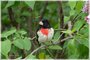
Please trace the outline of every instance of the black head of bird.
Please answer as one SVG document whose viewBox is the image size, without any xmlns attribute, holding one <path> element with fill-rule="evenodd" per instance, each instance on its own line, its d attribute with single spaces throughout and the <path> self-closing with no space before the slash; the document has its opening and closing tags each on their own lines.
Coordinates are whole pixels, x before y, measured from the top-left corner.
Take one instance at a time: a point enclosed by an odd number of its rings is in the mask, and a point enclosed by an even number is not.
<svg viewBox="0 0 90 60">
<path fill-rule="evenodd" d="M 47 19 L 40 21 L 39 24 L 42 28 L 51 28 L 51 27 Z"/>
</svg>

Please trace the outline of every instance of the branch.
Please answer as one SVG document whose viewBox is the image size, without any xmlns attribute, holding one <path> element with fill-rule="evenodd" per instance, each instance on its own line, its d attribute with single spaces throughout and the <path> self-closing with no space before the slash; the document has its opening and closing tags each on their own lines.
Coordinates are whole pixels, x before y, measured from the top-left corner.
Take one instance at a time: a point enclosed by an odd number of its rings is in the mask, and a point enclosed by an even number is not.
<svg viewBox="0 0 90 60">
<path fill-rule="evenodd" d="M 39 47 L 33 51 L 32 51 L 30 55 L 32 55 L 40 49 L 47 46 L 55 45 L 59 43 L 60 42 L 66 41 L 67 40 L 71 38 L 74 38 L 72 37 L 69 37 L 65 38 L 55 44 L 45 45 L 43 45 Z"/>
<path fill-rule="evenodd" d="M 32 51 L 30 55 L 32 55 L 40 49 L 46 46 L 44 45 L 43 45 L 39 47 L 33 51 Z"/>
<path fill-rule="evenodd" d="M 58 1 L 59 9 L 58 7 L 59 10 L 58 11 L 60 19 L 60 28 L 63 29 L 64 23 L 64 17 L 63 13 L 62 2 L 60 1 Z"/>
<path fill-rule="evenodd" d="M 62 5 L 62 1 L 59 1 L 57 2 L 59 6 L 58 9 L 58 13 L 60 21 L 59 29 L 63 29 L 64 27 L 64 17 Z M 60 40 L 64 38 L 65 34 L 63 34 L 61 38 L 60 39 Z M 62 32 L 59 33 L 62 34 Z M 63 43 L 62 44 L 63 46 Z"/>
<path fill-rule="evenodd" d="M 46 8 L 48 4 L 48 1 L 46 1 L 45 4 L 40 13 L 40 15 L 39 19 L 41 20 L 43 18 Z"/>
<path fill-rule="evenodd" d="M 34 36 L 33 31 L 32 27 L 33 29 L 32 25 L 34 24 L 32 23 L 33 17 L 32 19 L 33 13 L 31 12 L 33 12 L 31 8 L 29 6 L 28 10 L 29 8 L 28 12 L 29 10 L 30 14 L 28 17 L 28 21 L 27 22 L 28 26 L 29 36 L 32 37 Z"/>
<path fill-rule="evenodd" d="M 35 36 L 30 39 L 33 40 L 37 37 Z"/>
<path fill-rule="evenodd" d="M 58 43 L 63 42 L 69 39 L 73 38 L 73 36 L 69 36 L 69 37 L 63 39 L 56 42 L 53 42 L 53 44 L 60 44 Z M 63 35 L 63 34 L 62 33 L 62 35 Z"/>
<path fill-rule="evenodd" d="M 11 24 L 15 27 L 17 28 L 18 26 L 18 24 L 15 20 L 13 11 L 11 7 L 8 7 L 8 9 L 9 19 L 11 20 Z"/>
<path fill-rule="evenodd" d="M 68 23 L 68 30 L 71 30 L 72 29 L 72 25 L 70 20 Z"/>
<path fill-rule="evenodd" d="M 68 30 L 70 30 L 71 32 L 72 26 L 71 21 L 69 21 L 68 24 Z M 72 33 L 69 33 L 69 36 L 72 36 Z"/>
<path fill-rule="evenodd" d="M 74 37 L 72 36 L 65 38 L 60 41 L 61 42 L 65 41 Z"/>
<path fill-rule="evenodd" d="M 8 7 L 8 13 L 11 25 L 15 27 L 16 27 L 17 30 L 18 25 L 16 21 L 15 20 L 13 11 L 11 7 Z M 14 59 L 15 58 L 15 54 L 14 56 L 13 52 L 10 51 L 9 55 L 10 59 Z M 12 45 L 11 45 L 12 47 L 14 46 Z M 11 39 L 13 40 L 12 37 Z"/>
<path fill-rule="evenodd" d="M 78 17 L 78 15 L 79 17 L 82 12 L 82 10 L 81 12 L 80 10 L 79 14 L 78 14 L 73 18 L 72 22 L 74 23 Z"/>
<path fill-rule="evenodd" d="M 62 31 L 67 29 L 53 29 L 56 31 Z"/>
</svg>

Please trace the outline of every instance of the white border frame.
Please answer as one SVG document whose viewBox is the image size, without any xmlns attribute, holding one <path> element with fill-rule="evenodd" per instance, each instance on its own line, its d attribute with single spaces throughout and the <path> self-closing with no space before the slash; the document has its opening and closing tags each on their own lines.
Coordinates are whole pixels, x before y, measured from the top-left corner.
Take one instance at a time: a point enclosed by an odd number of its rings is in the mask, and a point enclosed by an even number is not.
<svg viewBox="0 0 90 60">
<path fill-rule="evenodd" d="M 0 60 L 2 60 L 1 57 L 1 1 L 87 1 L 89 0 L 0 0 Z M 45 60 L 88 60 L 88 59 L 44 59 Z M 21 59 L 22 60 L 38 60 L 38 59 Z M 90 0 L 89 1 L 89 14 L 90 16 Z M 89 58 L 90 60 L 90 49 L 89 49 Z M 90 30 L 89 32 L 89 39 L 90 39 Z M 90 29 L 90 24 L 89 26 L 89 31 Z M 43 59 L 39 59 L 40 60 L 44 60 Z M 90 43 L 90 40 L 89 40 L 89 44 Z M 12 60 L 14 60 L 14 59 L 10 59 Z M 8 60 L 9 60 L 9 59 L 5 59 Z M 90 44 L 89 45 L 90 48 L 90 46 Z M 90 20 L 89 19 L 89 21 L 90 21 Z M 16 60 L 17 59 L 15 59 L 15 60 Z"/>
</svg>

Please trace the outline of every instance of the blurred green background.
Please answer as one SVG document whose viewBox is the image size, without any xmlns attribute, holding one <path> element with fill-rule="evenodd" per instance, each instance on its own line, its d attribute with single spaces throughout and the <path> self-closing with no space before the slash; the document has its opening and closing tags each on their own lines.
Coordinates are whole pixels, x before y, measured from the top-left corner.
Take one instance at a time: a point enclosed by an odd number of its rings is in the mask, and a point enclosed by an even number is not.
<svg viewBox="0 0 90 60">
<path fill-rule="evenodd" d="M 25 58 L 28 59 L 88 59 L 89 57 L 89 41 L 88 37 L 89 33 L 88 25 L 85 20 L 85 16 L 87 16 L 87 14 L 82 12 L 82 9 L 84 5 L 85 1 L 51 1 L 1 1 L 1 34 L 1 58 L 4 59 L 10 59 L 8 58 L 17 59 Z M 32 40 L 32 38 L 36 36 L 36 31 L 38 26 L 38 22 L 42 19 L 48 19 L 51 25 L 55 30 L 55 33 L 53 39 L 51 40 L 55 42 L 57 41 L 61 41 L 59 40 L 69 37 L 70 34 L 74 36 L 70 39 L 66 39 L 63 43 L 55 44 L 57 45 L 48 46 L 48 48 L 43 49 L 39 49 L 38 51 L 33 54 L 31 54 L 38 46 L 36 42 L 36 39 Z M 68 28 L 69 20 L 71 23 L 72 27 L 69 31 Z M 62 32 L 65 35 L 61 36 Z M 61 39 L 57 39 L 60 37 Z"/>
</svg>

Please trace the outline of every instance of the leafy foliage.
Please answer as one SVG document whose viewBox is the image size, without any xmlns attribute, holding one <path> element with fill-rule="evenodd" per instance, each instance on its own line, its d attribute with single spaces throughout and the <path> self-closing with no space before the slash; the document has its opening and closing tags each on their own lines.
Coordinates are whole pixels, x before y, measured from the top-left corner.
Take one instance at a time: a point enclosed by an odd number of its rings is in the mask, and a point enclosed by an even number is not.
<svg viewBox="0 0 90 60">
<path fill-rule="evenodd" d="M 8 57 L 8 52 L 9 52 L 11 48 L 11 44 L 10 40 L 7 39 L 7 40 L 1 42 L 2 46 L 1 44 L 2 49 L 0 50 L 3 52 L 1 52 L 7 59 Z M 8 46 L 8 47 L 7 48 L 7 46 Z"/>
<path fill-rule="evenodd" d="M 49 1 L 48 2 L 42 1 L 1 1 L 1 24 L 2 22 L 1 29 L 1 58 L 4 59 L 12 58 L 17 59 L 23 59 L 21 58 L 30 59 L 51 59 L 58 58 L 56 59 L 60 58 L 71 59 L 88 59 L 89 57 L 89 41 L 88 37 L 89 33 L 89 27 L 85 20 L 84 20 L 87 13 L 83 13 L 82 10 L 83 5 L 84 7 L 84 2 L 82 1 L 63 1 L 61 2 L 62 6 L 62 8 L 60 7 L 59 2 L 53 1 L 55 2 Z M 37 43 L 37 38 L 33 39 L 33 38 L 36 34 L 37 26 L 38 28 L 38 23 L 41 17 L 48 19 L 51 25 L 55 30 L 55 33 L 53 39 L 50 41 L 46 43 L 48 44 L 44 46 L 46 47 L 44 48 L 40 48 Z M 60 19 L 61 17 L 64 21 L 64 28 L 61 29 L 60 26 L 61 26 L 60 21 L 61 23 Z M 72 27 L 70 31 L 68 28 L 69 28 L 68 23 L 70 20 L 71 22 Z M 63 14 L 61 14 L 60 9 L 64 10 L 63 11 Z M 72 38 L 68 39 L 65 38 L 70 37 L 72 36 Z M 63 40 L 64 38 L 64 42 L 62 42 L 60 41 Z M 61 15 L 64 15 L 62 18 Z M 56 43 L 57 43 L 58 41 L 58 44 L 53 44 Z M 42 11 L 45 10 L 44 12 Z M 50 42 L 52 41 L 53 43 Z M 50 46 L 47 45 L 49 45 L 50 43 Z M 45 5 L 46 4 L 48 5 Z M 63 39 L 62 38 L 63 36 Z"/>
<path fill-rule="evenodd" d="M 21 49 L 29 50 L 31 48 L 31 44 L 29 40 L 27 39 L 29 38 L 26 38 L 22 39 L 18 39 L 14 41 L 13 42 L 14 45 Z"/>
<path fill-rule="evenodd" d="M 2 34 L 2 38 L 6 38 L 16 32 L 16 29 L 12 29 L 8 31 L 4 31 Z"/>
<path fill-rule="evenodd" d="M 29 1 L 31 2 L 27 1 L 25 3 L 33 9 L 34 7 L 35 1 Z"/>
<path fill-rule="evenodd" d="M 29 55 L 25 58 L 28 59 L 35 59 L 37 58 L 33 55 Z"/>
<path fill-rule="evenodd" d="M 53 46 L 49 46 L 48 48 L 54 50 L 62 50 L 62 48 L 58 45 L 51 45 Z"/>
<path fill-rule="evenodd" d="M 14 5 L 15 2 L 13 1 L 9 1 L 5 7 L 6 8 L 10 7 L 10 6 Z"/>
<path fill-rule="evenodd" d="M 73 31 L 77 31 L 81 28 L 84 23 L 84 21 L 79 20 L 74 24 Z"/>
</svg>

